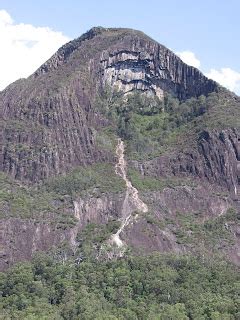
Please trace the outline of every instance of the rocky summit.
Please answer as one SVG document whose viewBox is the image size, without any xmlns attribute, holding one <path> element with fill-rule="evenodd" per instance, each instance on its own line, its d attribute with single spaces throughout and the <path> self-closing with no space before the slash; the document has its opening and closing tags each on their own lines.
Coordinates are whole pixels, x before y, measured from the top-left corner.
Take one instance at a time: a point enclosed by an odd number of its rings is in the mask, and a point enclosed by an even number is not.
<svg viewBox="0 0 240 320">
<path fill-rule="evenodd" d="M 197 69 L 187 65 L 171 51 L 139 31 L 129 29 L 97 27 L 61 47 L 54 55 L 28 78 L 16 81 L 0 93 L 1 148 L 0 163 L 0 214 L 0 267 L 3 271 L 16 262 L 31 259 L 37 251 L 49 251 L 65 260 L 73 256 L 79 262 L 87 254 L 98 258 L 111 259 L 123 257 L 128 249 L 138 255 L 156 252 L 190 253 L 210 256 L 214 254 L 226 258 L 236 264 L 240 264 L 239 190 L 240 172 L 240 98 L 206 77 Z"/>
</svg>

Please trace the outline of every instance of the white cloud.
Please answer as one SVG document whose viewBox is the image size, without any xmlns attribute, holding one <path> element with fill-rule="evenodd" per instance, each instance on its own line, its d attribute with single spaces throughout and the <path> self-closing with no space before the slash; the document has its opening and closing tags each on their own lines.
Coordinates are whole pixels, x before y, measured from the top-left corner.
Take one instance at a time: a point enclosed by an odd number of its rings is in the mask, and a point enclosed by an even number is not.
<svg viewBox="0 0 240 320">
<path fill-rule="evenodd" d="M 224 67 L 217 70 L 213 68 L 208 72 L 204 74 L 209 78 L 214 80 L 223 86 L 227 88 L 232 91 L 237 92 L 235 93 L 240 94 L 240 72 L 238 72 L 232 69 L 227 67 Z M 182 59 L 182 61 L 189 65 L 199 68 L 201 64 L 200 60 L 196 58 L 195 53 L 194 53 L 190 51 L 181 51 L 183 52 L 179 52 L 175 53 Z"/>
<path fill-rule="evenodd" d="M 32 73 L 43 63 L 54 54 L 56 50 L 70 39 L 65 36 L 60 32 L 54 31 L 47 27 L 36 27 L 32 25 L 23 23 L 15 24 L 12 18 L 6 10 L 0 10 L 0 37 L 1 41 L 0 60 L 0 90 L 4 89 L 9 84 L 19 78 L 23 78 L 28 76 Z"/>
<path fill-rule="evenodd" d="M 212 79 L 216 81 L 220 84 L 228 88 L 228 89 L 237 93 L 240 94 L 240 73 L 230 68 L 221 68 L 220 70 L 212 69 L 207 73 L 206 74 L 207 77 Z"/>
<path fill-rule="evenodd" d="M 175 53 L 181 58 L 181 60 L 187 64 L 196 68 L 199 68 L 200 66 L 200 62 L 196 57 L 194 53 L 190 51 L 181 51 L 183 52 L 179 52 Z"/>
<path fill-rule="evenodd" d="M 54 54 L 56 50 L 70 39 L 60 32 L 57 32 L 47 27 L 36 27 L 32 25 L 21 23 L 17 25 L 6 10 L 0 10 L 0 37 L 1 41 L 0 60 L 0 90 L 4 89 L 9 84 L 17 79 L 26 77 L 33 73 L 38 67 Z M 225 67 L 218 70 L 212 69 L 205 75 L 231 90 L 239 94 L 240 94 L 240 73 L 230 68 Z M 177 55 L 186 63 L 197 68 L 199 68 L 201 64 L 193 52 L 186 50 L 187 51 L 177 52 Z"/>
</svg>

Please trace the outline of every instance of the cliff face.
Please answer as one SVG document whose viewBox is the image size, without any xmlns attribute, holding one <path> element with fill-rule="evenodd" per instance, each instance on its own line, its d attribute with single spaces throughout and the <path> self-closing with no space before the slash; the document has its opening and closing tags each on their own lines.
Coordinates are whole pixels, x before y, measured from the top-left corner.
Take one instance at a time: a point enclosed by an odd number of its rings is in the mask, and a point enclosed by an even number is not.
<svg viewBox="0 0 240 320">
<path fill-rule="evenodd" d="M 138 253 L 160 251 L 180 254 L 189 253 L 197 253 L 212 254 L 217 252 L 224 255 L 239 266 L 240 229 L 234 217 L 228 214 L 229 210 L 237 205 L 227 194 L 222 192 L 221 188 L 217 188 L 209 184 L 189 185 L 173 187 L 167 187 L 162 190 L 141 192 L 140 196 L 148 206 L 149 212 L 144 214 L 138 211 L 138 216 L 132 217 L 121 233 L 121 238 L 127 246 Z M 51 252 L 59 254 L 62 260 L 72 256 L 76 253 L 79 242 L 77 235 L 82 235 L 82 231 L 89 223 L 103 225 L 114 219 L 125 219 L 121 215 L 125 198 L 124 194 L 115 195 L 110 194 L 96 198 L 91 196 L 86 198 L 78 197 L 74 199 L 72 208 L 68 212 L 68 216 L 75 218 L 75 225 L 66 227 L 53 219 L 38 221 L 32 219 L 8 218 L 0 219 L 0 270 L 4 270 L 18 261 L 30 260 L 36 252 L 43 251 Z M 237 206 L 235 210 L 240 210 Z"/>
<path fill-rule="evenodd" d="M 147 93 L 156 95 L 162 100 L 164 92 L 168 92 L 181 99 L 207 94 L 216 89 L 216 83 L 206 78 L 198 70 L 183 63 L 179 58 L 166 48 L 139 32 L 126 29 L 112 29 L 94 28 L 83 36 L 65 45 L 47 62 L 42 66 L 28 79 L 19 81 L 13 84 L 0 94 L 1 139 L 2 151 L 0 159 L 0 169 L 18 179 L 28 181 L 37 182 L 45 179 L 52 175 L 62 173 L 77 165 L 82 165 L 111 159 L 111 155 L 98 149 L 95 142 L 93 131 L 103 125 L 104 121 L 99 114 L 99 110 L 93 107 L 95 93 L 107 84 L 127 93 L 136 89 Z"/>
<path fill-rule="evenodd" d="M 74 66 L 75 60 L 80 54 L 83 61 L 87 63 L 93 81 L 97 79 L 103 85 L 107 84 L 113 86 L 126 93 L 135 90 L 145 91 L 149 94 L 155 94 L 161 99 L 164 92 L 168 92 L 181 99 L 199 96 L 213 91 L 217 88 L 217 84 L 213 81 L 208 79 L 198 70 L 183 63 L 180 58 L 168 49 L 145 35 L 141 32 L 129 29 L 107 29 L 101 28 L 94 28 L 79 38 L 65 45 L 47 62 L 35 72 L 34 77 L 51 72 L 70 63 Z"/>
<path fill-rule="evenodd" d="M 120 211 L 122 200 L 121 194 L 117 196 L 109 195 L 105 195 L 100 198 L 91 197 L 83 198 L 76 197 L 72 203 L 72 207 L 68 209 L 65 209 L 69 217 L 74 219 L 74 226 L 69 226 L 63 225 L 53 218 L 43 219 L 40 221 L 36 219 L 23 219 L 11 217 L 9 218 L 4 218 L 0 220 L 0 270 L 3 270 L 7 268 L 17 261 L 28 260 L 37 252 L 42 251 L 48 251 L 68 243 L 68 249 L 71 256 L 76 248 L 76 241 L 77 233 L 83 229 L 89 222 L 99 224 L 106 224 L 108 220 L 120 218 L 116 215 Z"/>
<path fill-rule="evenodd" d="M 97 150 L 94 141 L 93 131 L 94 121 L 94 114 L 91 113 L 91 106 L 88 97 L 73 84 L 70 88 L 64 88 L 60 91 L 51 95 L 48 88 L 38 91 L 38 88 L 22 88 L 21 92 L 16 94 L 14 89 L 2 93 L 1 100 L 1 110 L 2 114 L 1 123 L 1 142 L 2 148 L 0 168 L 15 178 L 21 180 L 36 182 L 43 180 L 52 175 L 64 172 L 77 165 L 85 165 L 101 159 L 106 161 L 108 154 L 101 154 L 101 150 Z"/>
<path fill-rule="evenodd" d="M 133 37 L 127 36 L 117 46 L 112 49 L 104 51 L 101 56 L 101 68 L 102 80 L 104 84 L 107 83 L 126 93 L 136 90 L 145 92 L 149 95 L 155 95 L 161 99 L 165 96 L 163 94 L 167 92 L 181 99 L 199 96 L 203 94 L 205 95 L 215 90 L 216 86 L 216 82 L 207 79 L 198 70 L 183 63 L 178 57 L 165 47 L 152 41 L 140 39 L 139 37 Z"/>
<path fill-rule="evenodd" d="M 240 171 L 240 134 L 239 129 L 227 129 L 225 130 L 205 130 L 201 132 L 198 139 L 196 148 L 185 148 L 185 150 L 180 152 L 161 156 L 149 161 L 133 161 L 133 166 L 143 174 L 158 177 L 175 176 L 184 177 L 191 176 L 200 180 L 210 182 L 227 189 L 234 195 L 238 195 Z"/>
<path fill-rule="evenodd" d="M 24 194 L 8 185 L 4 186 L 4 191 L 0 197 L 1 220 L 0 225 L 0 268 L 4 269 L 18 260 L 30 259 L 35 252 L 41 250 L 47 251 L 67 241 L 74 252 L 77 245 L 77 236 L 88 223 L 105 224 L 113 219 L 128 219 L 123 209 L 126 196 L 121 187 L 117 193 L 113 190 L 117 182 L 101 188 L 94 166 L 106 162 L 114 169 L 117 157 L 115 153 L 117 140 L 116 124 L 101 108 L 98 98 L 105 88 L 115 89 L 123 93 L 124 100 L 130 92 L 137 91 L 151 97 L 157 96 L 162 101 L 166 92 L 182 101 L 219 90 L 218 84 L 208 79 L 198 70 L 183 63 L 174 53 L 141 32 L 128 29 L 115 29 L 93 28 L 81 37 L 65 45 L 30 77 L 16 82 L 0 93 L 1 152 L 0 157 L 0 170 L 15 179 L 20 186 L 27 186 Z M 220 116 L 227 121 L 226 113 L 232 113 L 234 121 L 221 128 L 209 127 L 205 118 L 199 119 L 203 123 L 193 147 L 191 141 L 192 137 L 190 130 L 183 149 L 176 146 L 172 150 L 147 160 L 139 159 L 131 162 L 126 151 L 126 171 L 124 178 L 132 188 L 133 196 L 137 192 L 148 208 L 148 211 L 131 213 L 131 218 L 124 226 L 121 236 L 122 241 L 137 250 L 152 251 L 197 252 L 200 247 L 208 252 L 219 250 L 233 261 L 239 264 L 239 231 L 237 215 L 239 211 L 238 194 L 240 171 L 240 132 L 237 123 L 240 103 L 229 96 L 224 103 L 224 111 L 219 111 Z M 55 188 L 51 199 L 44 199 L 44 210 L 32 205 L 36 199 L 32 195 L 41 185 L 45 186 L 55 176 L 64 177 L 59 187 Z M 135 167 L 140 177 L 137 182 L 143 183 L 141 191 L 127 176 L 127 166 Z M 73 168 L 85 168 L 89 175 L 79 174 L 67 179 Z M 58 223 L 62 215 L 75 219 L 75 225 Z M 29 207 L 30 216 L 20 218 L 21 208 Z M 52 215 L 52 209 L 58 202 L 62 203 Z M 175 181 L 173 185 L 163 184 L 166 179 Z M 106 180 L 113 178 L 106 173 Z M 68 197 L 68 203 L 64 202 L 64 197 Z M 230 102 L 234 100 L 234 109 Z M 14 208 L 11 212 L 11 200 Z"/>
</svg>

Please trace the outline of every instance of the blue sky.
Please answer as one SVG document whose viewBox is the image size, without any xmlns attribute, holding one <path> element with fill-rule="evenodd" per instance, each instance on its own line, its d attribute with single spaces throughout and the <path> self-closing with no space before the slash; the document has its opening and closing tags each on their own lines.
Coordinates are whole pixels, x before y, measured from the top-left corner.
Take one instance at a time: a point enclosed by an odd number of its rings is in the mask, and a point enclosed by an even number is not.
<svg viewBox="0 0 240 320">
<path fill-rule="evenodd" d="M 27 45 L 35 45 L 37 41 L 42 41 L 42 47 L 39 43 L 39 56 L 35 63 L 27 68 L 28 74 L 38 64 L 44 62 L 40 59 L 45 59 L 55 51 L 57 47 L 69 39 L 77 37 L 87 30 L 94 26 L 115 27 L 128 27 L 141 30 L 156 40 L 170 48 L 188 62 L 198 67 L 206 74 L 221 82 L 236 92 L 240 93 L 240 43 L 239 39 L 240 23 L 239 15 L 240 9 L 240 0 L 234 0 L 207 0 L 196 1 L 184 0 L 180 1 L 174 0 L 169 1 L 155 0 L 142 1 L 130 0 L 113 1 L 107 0 L 96 1 L 91 0 L 85 1 L 70 0 L 66 1 L 46 0 L 37 1 L 23 0 L 0 0 L 0 10 L 4 10 L 11 18 L 11 26 L 15 26 L 15 31 L 18 35 L 17 26 L 29 25 L 33 26 L 32 33 L 39 32 L 39 27 L 42 27 L 41 31 L 45 30 L 46 40 L 43 40 L 44 35 L 38 36 L 29 36 Z M 5 27 L 1 33 L 1 14 L 0 16 L 0 36 L 3 32 L 8 35 L 10 29 Z M 13 44 L 20 43 L 14 36 L 9 50 L 13 48 Z M 43 27 L 48 27 L 52 33 L 47 43 L 48 33 Z M 26 56 L 26 52 L 20 47 L 22 56 Z M 57 41 L 53 40 L 56 30 L 62 33 L 56 33 Z M 9 59 L 6 51 L 4 58 Z M 49 49 L 44 52 L 44 47 L 49 47 Z M 30 54 L 37 54 L 37 49 Z M 21 76 L 20 70 L 16 77 Z M 2 79 L 0 75 L 0 89 Z M 6 64 L 1 68 L 7 68 Z M 4 19 L 6 25 L 6 15 Z"/>
</svg>

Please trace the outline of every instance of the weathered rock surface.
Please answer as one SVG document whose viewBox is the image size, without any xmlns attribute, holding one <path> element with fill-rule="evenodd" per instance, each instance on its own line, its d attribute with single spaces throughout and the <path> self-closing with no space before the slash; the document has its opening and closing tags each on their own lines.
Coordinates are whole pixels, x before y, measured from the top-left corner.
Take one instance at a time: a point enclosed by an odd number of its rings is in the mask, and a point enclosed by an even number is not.
<svg viewBox="0 0 240 320">
<path fill-rule="evenodd" d="M 99 113 L 98 109 L 94 107 L 94 98 L 98 89 L 108 84 L 126 92 L 136 89 L 151 94 L 156 94 L 159 98 L 163 98 L 163 92 L 168 92 L 181 99 L 207 94 L 215 90 L 218 84 L 207 78 L 196 69 L 185 64 L 169 50 L 140 32 L 127 29 L 114 29 L 94 28 L 81 37 L 65 45 L 48 61 L 26 80 L 19 80 L 0 93 L 0 115 L 1 129 L 0 142 L 2 149 L 0 156 L 0 169 L 17 179 L 26 181 L 37 182 L 56 174 L 62 173 L 77 165 L 84 165 L 98 161 L 113 160 L 113 156 L 98 148 L 95 141 L 93 131 L 102 127 L 106 122 Z"/>
<path fill-rule="evenodd" d="M 74 251 L 76 246 L 76 239 L 77 233 L 85 227 L 89 222 L 93 223 L 106 224 L 109 220 L 120 218 L 121 208 L 123 200 L 123 195 L 104 195 L 100 198 L 88 197 L 84 199 L 78 198 L 74 199 L 72 209 L 68 209 L 69 216 L 75 218 L 76 222 L 74 227 L 67 227 L 58 223 L 52 219 L 48 219 L 41 221 L 37 221 L 33 219 L 7 218 L 0 220 L 0 270 L 3 270 L 7 268 L 17 261 L 29 260 L 37 251 L 48 251 L 58 247 L 67 242 L 72 250 Z"/>
<path fill-rule="evenodd" d="M 62 89 L 60 93 L 50 95 L 47 88 L 41 91 L 37 92 L 37 88 L 29 94 L 29 88 L 24 92 L 17 94 L 11 90 L 2 93 L 0 102 L 1 112 L 1 138 L 2 152 L 0 158 L 0 169 L 8 173 L 15 178 L 21 180 L 29 180 L 35 182 L 40 181 L 54 174 L 65 172 L 69 169 L 77 165 L 84 165 L 101 160 L 111 159 L 111 155 L 102 152 L 95 147 L 93 132 L 91 126 L 91 121 L 95 122 L 91 113 L 88 99 L 77 88 L 72 87 Z M 83 100 L 87 103 L 81 104 Z"/>
<path fill-rule="evenodd" d="M 149 208 L 149 214 L 139 213 L 124 229 L 121 234 L 121 239 L 131 248 L 138 252 L 150 252 L 155 251 L 181 253 L 211 252 L 214 250 L 225 255 L 236 264 L 240 264 L 240 237 L 239 228 L 234 222 L 224 223 L 231 243 L 224 239 L 218 241 L 214 244 L 215 239 L 207 238 L 211 243 L 207 243 L 197 233 L 197 239 L 192 232 L 190 226 L 185 230 L 181 224 L 181 219 L 190 218 L 192 222 L 200 225 L 212 218 L 217 218 L 225 215 L 228 209 L 234 207 L 235 203 L 227 195 L 223 195 L 211 185 L 206 184 L 198 187 L 182 186 L 171 188 L 166 188 L 161 191 L 143 193 L 139 194 Z M 48 251 L 68 242 L 74 253 L 76 246 L 76 236 L 89 222 L 94 223 L 105 224 L 110 220 L 123 218 L 122 211 L 125 195 L 106 195 L 99 198 L 90 197 L 85 199 L 77 198 L 73 201 L 73 207 L 68 215 L 76 218 L 76 223 L 74 227 L 63 228 L 53 221 L 45 221 L 39 222 L 14 218 L 5 219 L 0 221 L 0 270 L 4 270 L 17 261 L 28 260 L 38 251 Z M 186 233 L 188 241 L 184 243 L 179 242 L 178 232 Z"/>
<path fill-rule="evenodd" d="M 226 188 L 234 195 L 238 195 L 240 172 L 240 131 L 237 129 L 227 129 L 225 130 L 206 130 L 201 133 L 197 142 L 196 148 L 190 148 L 186 146 L 183 151 L 176 153 L 172 153 L 168 155 L 164 155 L 149 161 L 143 161 L 133 162 L 134 167 L 138 169 L 141 173 L 141 174 L 154 176 L 158 177 L 175 176 L 183 177 L 190 176 L 216 184 Z"/>
<path fill-rule="evenodd" d="M 153 94 L 162 99 L 164 95 L 164 92 L 168 92 L 180 99 L 184 99 L 197 96 L 211 92 L 216 88 L 216 84 L 212 81 L 207 79 L 196 69 L 185 64 L 174 54 L 163 46 L 152 41 L 139 39 L 139 37 L 126 37 L 114 49 L 103 52 L 101 59 L 101 70 L 103 83 L 109 84 L 126 93 L 136 90 L 145 92 L 149 95 Z"/>
<path fill-rule="evenodd" d="M 0 93 L 0 121 L 1 127 L 0 142 L 1 146 L 0 163 L 0 170 L 27 184 L 39 183 L 53 176 L 66 173 L 73 168 L 99 162 L 106 162 L 116 165 L 116 158 L 114 152 L 108 148 L 104 149 L 97 143 L 97 138 L 102 129 L 110 125 L 109 120 L 101 113 L 95 100 L 97 93 L 107 85 L 122 91 L 127 94 L 135 89 L 148 95 L 155 95 L 161 99 L 166 92 L 182 100 L 209 94 L 219 87 L 214 81 L 208 79 L 198 70 L 185 64 L 172 52 L 140 32 L 127 29 L 115 29 L 93 28 L 81 37 L 65 45 L 30 77 L 16 82 Z M 184 253 L 195 252 L 200 248 L 210 253 L 214 245 L 207 243 L 200 235 L 182 222 L 179 214 L 190 218 L 193 223 L 201 225 L 206 221 L 223 216 L 233 207 L 239 213 L 238 194 L 240 171 L 240 133 L 238 128 L 230 128 L 223 130 L 203 130 L 195 147 L 186 145 L 183 149 L 179 149 L 147 161 L 136 161 L 131 163 L 144 176 L 152 176 L 158 179 L 169 177 L 192 178 L 197 186 L 179 186 L 140 194 L 141 199 L 147 204 L 148 212 L 140 212 L 121 232 L 122 241 L 136 250 Z M 123 206 L 125 195 L 108 193 L 96 197 L 89 195 L 82 198 L 71 196 L 71 207 L 66 210 L 66 214 L 76 219 L 75 226 L 63 228 L 53 219 L 39 221 L 8 217 L 5 211 L 0 223 L 0 269 L 4 269 L 18 260 L 30 259 L 36 251 L 47 251 L 67 241 L 74 251 L 76 244 L 76 235 L 89 222 L 104 224 L 113 218 L 125 219 Z M 217 240 L 217 250 L 239 265 L 239 228 L 236 221 L 226 219 L 224 227 L 232 243 L 224 239 Z M 179 241 L 179 231 L 189 238 L 186 243 Z"/>
<path fill-rule="evenodd" d="M 140 252 L 151 252 L 155 251 L 181 253 L 216 253 L 223 254 L 236 264 L 240 266 L 240 237 L 237 225 L 235 221 L 231 221 L 231 218 L 226 218 L 226 222 L 221 224 L 221 229 L 215 232 L 205 233 L 205 225 L 211 221 L 217 221 L 226 215 L 229 209 L 235 207 L 235 210 L 239 211 L 239 206 L 238 202 L 234 203 L 230 198 L 219 191 L 218 193 L 215 188 L 208 184 L 194 187 L 186 186 L 180 186 L 173 188 L 166 188 L 160 192 L 148 192 L 142 195 L 144 200 L 148 205 L 151 215 L 147 216 L 142 215 L 133 223 L 127 229 L 124 236 L 131 247 Z M 213 228 L 218 228 L 217 223 Z M 194 225 L 198 228 L 196 232 Z"/>
</svg>

